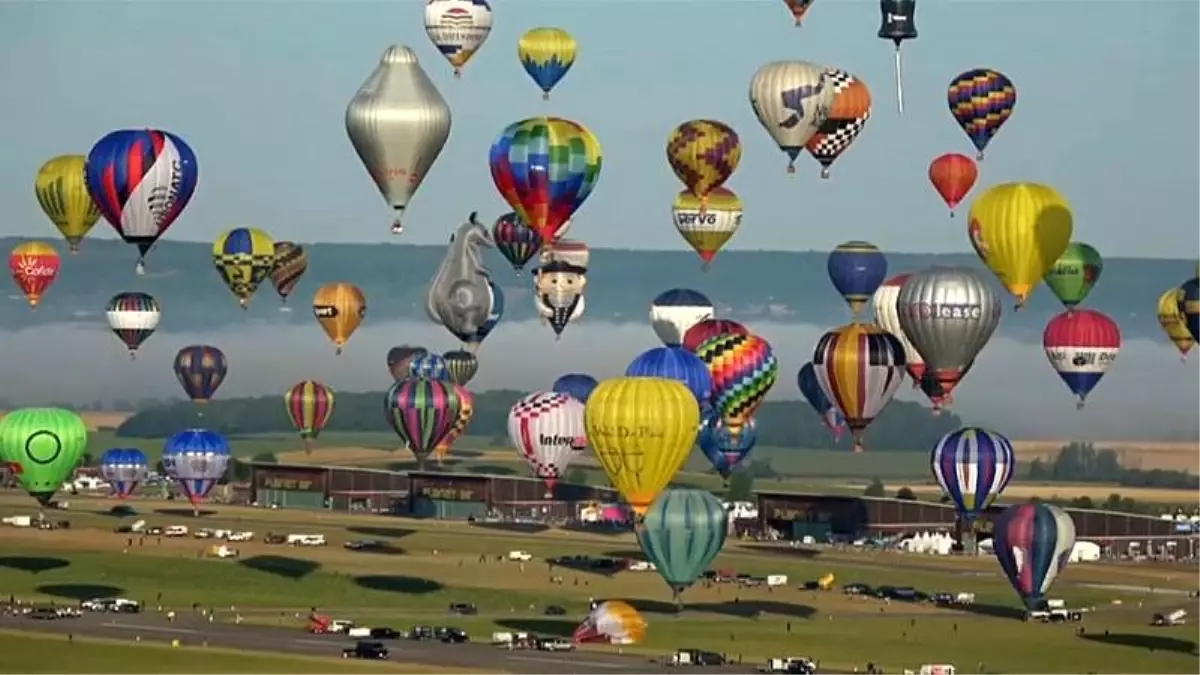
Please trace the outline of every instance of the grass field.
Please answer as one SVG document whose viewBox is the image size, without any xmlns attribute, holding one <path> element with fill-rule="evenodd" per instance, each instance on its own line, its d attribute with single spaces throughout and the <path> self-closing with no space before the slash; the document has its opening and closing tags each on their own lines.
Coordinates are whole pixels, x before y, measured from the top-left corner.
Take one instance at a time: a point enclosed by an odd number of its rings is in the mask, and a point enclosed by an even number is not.
<svg viewBox="0 0 1200 675">
<path fill-rule="evenodd" d="M 676 614 L 668 589 L 656 573 L 623 572 L 610 576 L 495 560 L 509 550 L 522 548 L 539 559 L 564 553 L 638 557 L 636 541 L 629 535 L 583 534 L 553 529 L 534 535 L 460 524 L 345 514 L 220 507 L 196 520 L 167 502 L 136 504 L 151 525 L 182 524 L 282 532 L 322 532 L 331 540 L 328 549 L 297 549 L 254 542 L 242 544 L 240 562 L 199 558 L 204 541 L 149 538 L 128 548 L 127 537 L 110 532 L 118 521 L 104 514 L 112 501 L 72 499 L 71 531 L 0 530 L 0 588 L 23 597 L 72 600 L 99 595 L 126 595 L 154 604 L 160 592 L 165 607 L 188 608 L 194 601 L 217 609 L 219 619 L 231 618 L 224 608 L 234 604 L 249 621 L 302 627 L 297 618 L 314 605 L 338 617 L 392 626 L 443 622 L 448 602 L 475 602 L 481 615 L 452 622 L 479 636 L 500 628 L 567 635 L 585 613 L 588 597 L 624 598 L 642 609 L 652 627 L 644 650 L 660 654 L 681 646 L 705 646 L 756 661 L 783 654 L 806 654 L 834 667 L 852 667 L 873 659 L 891 673 L 929 663 L 955 663 L 964 671 L 983 661 L 990 672 L 1198 672 L 1195 628 L 1152 629 L 1146 625 L 1152 612 L 1197 604 L 1181 597 L 1140 593 L 1137 587 L 1194 589 L 1195 569 L 1189 566 L 1081 564 L 1068 567 L 1053 594 L 1074 607 L 1095 607 L 1083 624 L 1092 638 L 1073 635 L 1074 627 L 1023 623 L 1014 596 L 990 559 L 934 558 L 902 554 L 805 551 L 731 540 L 714 565 L 752 574 L 788 574 L 791 586 L 774 590 L 695 586 L 684 593 L 685 610 Z M 971 591 L 979 602 L 969 611 L 954 611 L 797 590 L 796 583 L 833 571 L 840 582 L 912 585 L 927 591 Z M 385 555 L 343 551 L 342 542 L 358 538 L 386 539 L 395 547 Z M 0 515 L 32 512 L 28 502 L 10 494 L 0 496 Z M 541 611 L 545 604 L 567 607 L 568 617 L 544 617 Z M 240 672 L 279 672 L 266 663 L 261 670 L 239 665 Z M 1121 584 L 1126 590 L 1107 590 L 1087 584 Z"/>
<path fill-rule="evenodd" d="M 305 673 L 460 673 L 465 671 L 446 669 L 430 665 L 397 663 L 349 662 L 339 659 L 263 655 L 243 651 L 213 648 L 185 647 L 172 648 L 169 644 L 147 642 L 135 644 L 123 641 L 76 638 L 70 642 L 64 636 L 16 631 L 0 631 L 0 652 L 3 656 L 4 672 L 37 674 L 70 673 L 122 674 L 129 673 L 253 673 L 276 674 Z"/>
</svg>

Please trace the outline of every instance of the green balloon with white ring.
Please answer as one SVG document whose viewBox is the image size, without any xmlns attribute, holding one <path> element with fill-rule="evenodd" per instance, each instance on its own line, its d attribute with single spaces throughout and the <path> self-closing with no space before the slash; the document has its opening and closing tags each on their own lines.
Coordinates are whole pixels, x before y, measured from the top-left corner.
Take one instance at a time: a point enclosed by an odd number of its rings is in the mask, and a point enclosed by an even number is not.
<svg viewBox="0 0 1200 675">
<path fill-rule="evenodd" d="M 25 408 L 8 413 L 0 422 L 0 459 L 27 492 L 44 506 L 50 502 L 57 491 L 70 476 L 81 460 L 88 443 L 88 429 L 80 416 L 72 411 L 59 408 Z"/>
</svg>

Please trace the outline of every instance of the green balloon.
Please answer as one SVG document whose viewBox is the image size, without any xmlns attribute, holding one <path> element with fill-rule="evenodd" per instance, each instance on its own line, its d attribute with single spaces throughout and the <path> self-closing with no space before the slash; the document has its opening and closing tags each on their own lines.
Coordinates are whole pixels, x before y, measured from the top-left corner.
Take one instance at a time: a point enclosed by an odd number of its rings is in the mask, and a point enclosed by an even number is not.
<svg viewBox="0 0 1200 675">
<path fill-rule="evenodd" d="M 1072 241 L 1044 278 L 1046 284 L 1067 309 L 1071 309 L 1083 301 L 1099 279 L 1103 268 L 1103 260 L 1098 251 L 1086 243 Z"/>
<path fill-rule="evenodd" d="M 680 592 L 689 587 L 699 578 L 722 549 L 727 535 L 728 515 L 720 501 L 707 491 L 691 489 L 670 489 L 663 492 L 650 507 L 644 519 L 636 528 L 636 536 L 643 552 L 672 590 L 678 604 Z"/>
<path fill-rule="evenodd" d="M 44 505 L 48 504 L 56 492 L 77 466 L 87 445 L 88 431 L 82 419 L 74 412 L 58 408 L 25 408 L 11 412 L 0 421 L 0 457 L 28 493 Z"/>
</svg>

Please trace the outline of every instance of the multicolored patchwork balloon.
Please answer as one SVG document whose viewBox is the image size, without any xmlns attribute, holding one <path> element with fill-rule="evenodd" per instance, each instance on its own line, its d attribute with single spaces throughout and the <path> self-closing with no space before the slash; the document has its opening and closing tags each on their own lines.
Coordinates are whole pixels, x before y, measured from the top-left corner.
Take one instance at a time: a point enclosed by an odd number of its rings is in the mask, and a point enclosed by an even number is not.
<svg viewBox="0 0 1200 675">
<path fill-rule="evenodd" d="M 726 319 L 711 318 L 699 322 L 687 330 L 684 335 L 682 346 L 689 351 L 696 353 L 702 344 L 712 338 L 728 334 L 749 335 L 748 329 L 741 323 Z"/>
<path fill-rule="evenodd" d="M 975 69 L 958 74 L 948 86 L 948 103 L 951 113 L 967 135 L 977 150 L 977 160 L 983 160 L 985 148 L 1004 123 L 1009 119 L 1015 107 L 1017 94 L 1013 82 L 1003 74 L 991 69 Z"/>
<path fill-rule="evenodd" d="M 711 400 L 713 409 L 719 414 L 731 437 L 736 440 L 777 380 L 778 363 L 768 342 L 763 338 L 753 335 L 728 334 L 713 338 L 703 343 L 697 351 L 697 355 L 708 367 L 713 384 Z"/>
<path fill-rule="evenodd" d="M 597 139 L 589 130 L 577 122 L 555 117 L 534 117 L 510 124 L 492 144 L 489 154 L 489 163 L 494 183 L 502 197 L 510 204 L 517 216 L 535 230 L 543 242 L 555 241 L 570 218 L 589 196 L 597 183 L 602 164 L 602 151 Z"/>
<path fill-rule="evenodd" d="M 492 237 L 497 249 L 519 275 L 530 259 L 540 251 L 542 242 L 537 232 L 527 224 L 515 213 L 508 213 L 499 217 L 495 222 L 492 229 Z"/>
<path fill-rule="evenodd" d="M 410 378 L 394 383 L 385 395 L 385 411 L 389 423 L 423 468 L 427 457 L 451 431 L 461 412 L 463 405 L 463 397 L 459 386 L 447 381 L 437 381 L 418 378 Z"/>
</svg>

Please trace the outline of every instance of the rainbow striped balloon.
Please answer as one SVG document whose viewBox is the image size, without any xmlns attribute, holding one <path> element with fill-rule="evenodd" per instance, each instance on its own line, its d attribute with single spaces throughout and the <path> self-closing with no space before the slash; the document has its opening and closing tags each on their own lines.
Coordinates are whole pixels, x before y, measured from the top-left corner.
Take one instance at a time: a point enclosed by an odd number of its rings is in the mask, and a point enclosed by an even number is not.
<svg viewBox="0 0 1200 675">
<path fill-rule="evenodd" d="M 333 412 L 334 398 L 334 390 L 319 382 L 306 380 L 299 382 L 291 387 L 284 397 L 286 410 L 291 420 L 307 447 L 309 439 L 315 439 L 328 422 Z"/>
<path fill-rule="evenodd" d="M 764 338 L 753 335 L 726 334 L 711 338 L 700 345 L 696 353 L 708 367 L 712 382 L 712 406 L 719 413 L 731 439 L 735 442 L 739 437 L 742 429 L 752 417 L 776 381 L 778 373 L 778 363 L 769 344 Z"/>
<path fill-rule="evenodd" d="M 385 413 L 393 429 L 421 464 L 437 446 L 451 431 L 460 414 L 464 401 L 458 386 L 449 381 L 437 381 L 420 378 L 408 378 L 395 383 L 385 395 Z"/>
</svg>

